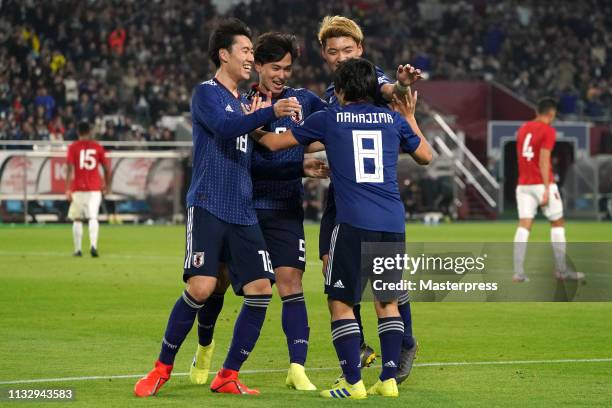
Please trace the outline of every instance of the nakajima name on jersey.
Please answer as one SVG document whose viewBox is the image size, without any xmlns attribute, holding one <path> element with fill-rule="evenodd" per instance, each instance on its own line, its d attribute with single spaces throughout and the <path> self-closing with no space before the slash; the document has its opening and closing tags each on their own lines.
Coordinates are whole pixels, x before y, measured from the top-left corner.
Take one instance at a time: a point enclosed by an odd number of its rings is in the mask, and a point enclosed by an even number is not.
<svg viewBox="0 0 612 408">
<path fill-rule="evenodd" d="M 356 114 L 351 112 L 343 111 L 345 112 L 336 112 L 336 121 L 339 123 L 358 123 L 371 124 L 386 123 L 393 124 L 394 122 L 392 115 L 389 113 L 383 112 L 360 113 Z"/>
</svg>

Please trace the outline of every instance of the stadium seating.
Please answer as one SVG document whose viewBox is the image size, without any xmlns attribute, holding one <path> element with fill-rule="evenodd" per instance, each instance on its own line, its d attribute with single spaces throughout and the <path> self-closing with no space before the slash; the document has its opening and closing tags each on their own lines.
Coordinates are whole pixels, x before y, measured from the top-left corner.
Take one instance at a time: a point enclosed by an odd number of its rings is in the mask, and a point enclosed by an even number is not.
<svg viewBox="0 0 612 408">
<path fill-rule="evenodd" d="M 35 140 L 73 140 L 76 120 L 87 119 L 95 123 L 100 140 L 173 140 L 174 136 L 156 126 L 162 115 L 177 115 L 189 110 L 190 89 L 214 70 L 207 58 L 204 40 L 219 13 L 211 2 L 181 1 L 150 2 L 142 1 L 125 2 L 118 8 L 113 1 L 88 2 L 64 1 L 59 3 L 7 1 L 1 3 L 2 40 L 0 52 L 0 139 Z M 426 71 L 430 79 L 482 79 L 502 82 L 522 97 L 533 100 L 544 93 L 560 97 L 563 102 L 562 112 L 571 118 L 585 115 L 593 119 L 609 118 L 612 95 L 609 68 L 612 55 L 608 39 L 612 8 L 608 2 L 595 0 L 551 6 L 547 3 L 477 2 L 448 3 L 431 1 L 403 2 L 396 0 L 360 2 L 350 1 L 293 0 L 269 1 L 255 0 L 229 8 L 226 14 L 242 18 L 258 33 L 270 30 L 294 32 L 300 39 L 302 58 L 295 70 L 295 82 L 321 93 L 329 79 L 318 54 L 317 25 L 324 14 L 344 14 L 354 17 L 362 24 L 366 37 L 365 49 L 369 58 L 390 71 L 400 63 L 410 62 Z M 103 119 L 108 116 L 122 118 L 109 123 Z M 542 25 L 546 27 L 539 36 L 534 34 Z"/>
</svg>

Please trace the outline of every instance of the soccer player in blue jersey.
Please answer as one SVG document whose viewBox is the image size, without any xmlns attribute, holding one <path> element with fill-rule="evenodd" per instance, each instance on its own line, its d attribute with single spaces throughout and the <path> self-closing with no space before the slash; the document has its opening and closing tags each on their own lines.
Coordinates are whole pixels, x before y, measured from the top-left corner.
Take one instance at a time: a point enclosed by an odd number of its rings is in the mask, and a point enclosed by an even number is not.
<svg viewBox="0 0 612 408">
<path fill-rule="evenodd" d="M 304 237 L 302 199 L 303 193 L 302 176 L 326 176 L 325 172 L 318 173 L 317 165 L 324 163 L 315 159 L 304 159 L 305 148 L 301 145 L 281 152 L 272 152 L 261 146 L 255 146 L 252 164 L 253 188 L 253 200 L 259 223 L 267 245 L 275 275 L 277 288 L 282 301 L 282 326 L 286 336 L 289 352 L 290 366 L 286 382 L 287 386 L 300 390 L 315 390 L 316 388 L 307 377 L 304 367 L 308 350 L 309 332 L 307 313 L 301 280 L 305 269 L 305 241 Z M 259 81 L 251 90 L 250 96 L 263 95 L 273 103 L 280 99 L 296 98 L 301 107 L 300 113 L 294 117 L 282 117 L 264 126 L 265 130 L 279 133 L 302 124 L 305 117 L 326 107 L 326 103 L 309 90 L 292 88 L 285 85 L 291 76 L 294 62 L 298 56 L 297 42 L 293 35 L 270 31 L 258 37 L 254 47 L 255 69 L 258 73 Z M 214 325 L 223 303 L 222 287 L 206 304 L 198 323 L 199 345 L 190 372 L 191 383 L 206 384 L 210 364 L 207 349 L 212 342 Z"/>
<path fill-rule="evenodd" d="M 326 16 L 321 22 L 318 38 L 321 48 L 321 53 L 331 72 L 335 71 L 340 63 L 348 59 L 361 57 L 363 50 L 363 34 L 361 28 L 351 19 L 341 16 Z M 421 78 L 421 71 L 409 65 L 400 65 L 397 70 L 395 83 L 378 67 L 376 67 L 377 81 L 377 87 L 374 104 L 385 107 L 391 102 L 394 94 L 403 97 L 410 85 Z M 398 372 L 398 383 L 403 382 L 410 373 L 418 346 L 412 334 L 412 319 L 408 293 L 400 295 L 399 306 L 405 328 L 400 365 Z M 323 263 L 323 272 L 327 269 L 328 257 L 333 229 L 336 224 L 336 207 L 334 197 L 334 185 L 330 184 L 325 207 L 321 222 L 319 240 L 319 256 Z M 360 305 L 356 303 L 354 312 L 361 331 L 361 357 L 362 367 L 368 367 L 374 360 L 376 355 L 373 349 L 365 343 L 360 314 Z M 334 91 L 333 82 L 326 90 L 325 100 L 332 106 L 338 104 Z"/>
<path fill-rule="evenodd" d="M 253 163 L 254 190 L 253 196 L 259 222 L 267 244 L 275 274 L 277 289 L 282 301 L 282 325 L 288 345 L 290 365 L 286 381 L 287 386 L 300 390 L 315 390 L 316 388 L 307 377 L 304 367 L 307 355 L 309 336 L 308 319 L 302 284 L 302 276 L 305 270 L 306 255 L 303 223 L 304 217 L 302 203 L 303 194 L 302 175 L 298 174 L 288 180 L 276 180 L 258 175 L 258 170 L 266 167 L 269 162 L 290 168 L 289 163 L 301 163 L 304 159 L 305 147 L 300 145 L 290 149 L 278 152 L 272 152 L 259 145 L 254 148 Z M 302 107 L 300 114 L 294 117 L 283 117 L 265 126 L 264 129 L 277 133 L 300 126 L 305 118 L 327 106 L 319 97 L 310 91 L 302 88 L 297 89 L 285 86 L 291 75 L 294 62 L 298 56 L 297 41 L 293 35 L 273 32 L 260 35 L 255 44 L 255 68 L 259 76 L 259 81 L 256 90 L 262 94 L 271 96 L 273 102 L 282 98 L 296 98 Z"/>
<path fill-rule="evenodd" d="M 212 392 L 239 394 L 258 394 L 258 390 L 250 389 L 239 381 L 238 372 L 257 342 L 272 292 L 271 282 L 275 279 L 264 239 L 258 224 L 252 201 L 252 184 L 250 174 L 251 156 L 253 145 L 247 133 L 280 117 L 296 115 L 302 110 L 297 102 L 287 99 L 279 101 L 272 106 L 259 109 L 259 97 L 254 101 L 251 115 L 243 112 L 249 101 L 238 93 L 238 84 L 249 78 L 254 61 L 250 30 L 241 20 L 233 19 L 222 23 L 212 32 L 209 42 L 209 56 L 218 68 L 215 77 L 197 86 L 193 92 L 191 108 L 193 123 L 193 168 L 191 184 L 187 196 L 186 250 L 183 275 L 186 288 L 175 304 L 168 321 L 159 356 L 154 369 L 136 383 L 134 391 L 138 397 L 153 396 L 170 377 L 176 354 L 193 325 L 197 314 L 215 289 L 222 262 L 231 265 L 230 276 L 234 290 L 239 294 L 244 294 L 244 303 L 235 323 L 233 339 L 223 366 L 211 384 Z"/>
<path fill-rule="evenodd" d="M 336 204 L 338 209 L 330 247 L 330 259 L 325 276 L 325 289 L 331 314 L 332 337 L 344 376 L 330 389 L 321 392 L 322 397 L 362 399 L 368 394 L 398 397 L 396 377 L 404 330 L 403 320 L 399 312 L 397 298 L 390 300 L 375 300 L 382 357 L 382 370 L 378 381 L 366 392 L 360 373 L 360 330 L 353 311 L 353 305 L 360 302 L 362 290 L 361 272 L 361 244 L 367 242 L 389 242 L 404 247 L 405 235 L 404 209 L 400 197 L 397 181 L 397 161 L 401 145 L 420 165 L 431 162 L 432 153 L 415 120 L 416 95 L 407 94 L 404 99 L 394 98 L 394 107 L 398 112 L 373 105 L 377 87 L 377 77 L 374 64 L 362 59 L 350 59 L 338 65 L 334 76 L 335 94 L 340 104 L 309 116 L 303 125 L 277 135 L 271 132 L 252 136 L 271 150 L 285 149 L 299 144 L 306 145 L 318 141 L 324 143 L 330 165 L 332 180 L 336 187 Z"/>
</svg>

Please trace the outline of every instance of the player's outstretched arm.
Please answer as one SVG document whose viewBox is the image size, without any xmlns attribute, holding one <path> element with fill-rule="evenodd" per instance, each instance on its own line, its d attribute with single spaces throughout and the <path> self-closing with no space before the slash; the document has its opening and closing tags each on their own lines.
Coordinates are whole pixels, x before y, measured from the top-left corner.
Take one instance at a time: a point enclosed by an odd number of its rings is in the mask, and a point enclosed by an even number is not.
<svg viewBox="0 0 612 408">
<path fill-rule="evenodd" d="M 384 98 L 388 101 L 393 101 L 393 96 L 394 94 L 402 97 L 409 92 L 409 87 L 422 78 L 422 74 L 421 70 L 415 68 L 409 64 L 404 65 L 399 65 L 396 74 L 396 82 L 382 85 L 381 92 Z"/>
<path fill-rule="evenodd" d="M 303 170 L 306 177 L 322 179 L 328 178 L 330 174 L 330 170 L 326 162 L 315 158 L 305 158 L 303 164 Z"/>
<path fill-rule="evenodd" d="M 250 133 L 251 137 L 256 141 L 267 148 L 272 151 L 284 150 L 298 145 L 299 143 L 290 130 L 277 134 L 273 132 L 265 132 L 258 129 Z"/>
<path fill-rule="evenodd" d="M 413 132 L 419 137 L 420 141 L 417 148 L 412 152 L 410 153 L 413 158 L 418 164 L 425 165 L 429 164 L 433 158 L 432 150 L 430 146 L 419 127 L 415 116 L 416 106 L 418 95 L 415 90 L 414 94 L 409 90 L 402 98 L 394 94 L 392 105 L 393 109 L 399 113 L 408 123 Z"/>
<path fill-rule="evenodd" d="M 422 134 L 415 119 L 414 124 L 408 122 L 417 135 L 420 137 L 421 141 L 419 145 L 416 150 L 412 153 L 410 153 L 413 158 L 418 164 L 423 165 L 427 165 L 432 161 L 433 157 L 432 151 L 430 145 Z"/>
<path fill-rule="evenodd" d="M 254 159 L 251 165 L 251 175 L 254 180 L 292 180 L 303 177 L 318 178 L 329 178 L 329 168 L 326 162 L 315 158 L 304 158 L 303 161 L 287 161 L 268 160 L 264 158 L 256 152 L 253 155 Z"/>
<path fill-rule="evenodd" d="M 273 106 L 272 101 L 272 93 L 268 91 L 265 99 L 262 98 L 258 91 L 251 100 L 251 105 L 242 105 L 243 112 L 247 115 L 268 107 L 272 106 L 275 117 L 278 118 L 289 116 L 293 116 L 300 112 L 301 106 L 295 98 L 279 99 Z"/>
<path fill-rule="evenodd" d="M 195 122 L 200 122 L 211 130 L 217 135 L 223 139 L 231 139 L 242 135 L 252 131 L 270 122 L 276 118 L 293 115 L 299 112 L 301 108 L 298 102 L 287 99 L 280 100 L 272 106 L 260 107 L 251 107 L 252 113 L 246 115 L 242 115 L 226 110 L 226 105 L 220 102 L 214 93 L 209 89 L 201 85 L 194 93 L 192 100 L 192 117 Z"/>
<path fill-rule="evenodd" d="M 318 152 L 323 151 L 325 150 L 325 146 L 320 142 L 314 142 L 312 143 L 306 147 L 305 152 L 306 153 L 314 153 Z"/>
</svg>

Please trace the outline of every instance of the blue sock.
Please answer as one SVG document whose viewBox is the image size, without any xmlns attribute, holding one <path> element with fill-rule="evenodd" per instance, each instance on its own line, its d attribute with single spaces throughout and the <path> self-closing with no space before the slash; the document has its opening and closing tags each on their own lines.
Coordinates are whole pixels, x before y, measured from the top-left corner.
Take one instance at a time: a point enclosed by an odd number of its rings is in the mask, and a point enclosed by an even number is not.
<svg viewBox="0 0 612 408">
<path fill-rule="evenodd" d="M 381 381 L 396 377 L 402 344 L 402 340 L 404 328 L 401 316 L 396 317 L 378 318 L 378 332 L 380 340 L 382 359 L 382 371 L 380 377 L 379 377 Z"/>
<path fill-rule="evenodd" d="M 243 307 L 235 323 L 232 342 L 222 368 L 239 371 L 242 365 L 255 346 L 265 319 L 266 311 L 271 299 L 271 295 L 245 295 Z"/>
<path fill-rule="evenodd" d="M 173 365 L 177 353 L 182 343 L 191 329 L 195 320 L 197 312 L 201 308 L 203 304 L 196 302 L 185 290 L 180 298 L 176 302 L 170 315 L 162 343 L 161 351 L 158 359 L 164 364 Z"/>
<path fill-rule="evenodd" d="M 410 305 L 408 291 L 399 296 L 398 301 L 398 309 L 402 318 L 404 326 L 404 334 L 402 342 L 402 347 L 409 349 L 413 347 L 415 343 L 415 341 L 413 337 L 412 326 L 411 308 Z"/>
<path fill-rule="evenodd" d="M 304 299 L 303 292 L 297 294 L 289 295 L 281 298 L 282 302 L 282 325 L 287 341 L 289 353 L 290 363 L 296 363 L 304 366 L 306 360 L 308 348 L 309 332 L 307 312 Z"/>
<path fill-rule="evenodd" d="M 354 315 L 359 327 L 360 333 L 359 332 L 360 340 L 360 346 L 364 344 L 365 342 L 363 331 L 363 327 L 360 312 L 360 304 L 355 304 L 353 307 L 353 311 Z"/>
<path fill-rule="evenodd" d="M 354 384 L 361 380 L 360 365 L 360 361 L 359 326 L 356 319 L 342 319 L 331 322 L 331 326 L 333 343 L 344 375 L 346 380 L 349 384 Z"/>
<path fill-rule="evenodd" d="M 224 301 L 224 293 L 213 293 L 206 301 L 198 313 L 198 334 L 199 344 L 202 346 L 207 346 L 212 342 L 216 321 L 222 309 Z"/>
</svg>

